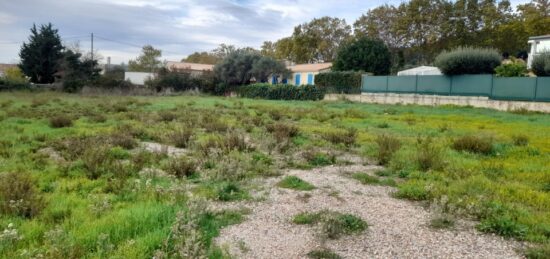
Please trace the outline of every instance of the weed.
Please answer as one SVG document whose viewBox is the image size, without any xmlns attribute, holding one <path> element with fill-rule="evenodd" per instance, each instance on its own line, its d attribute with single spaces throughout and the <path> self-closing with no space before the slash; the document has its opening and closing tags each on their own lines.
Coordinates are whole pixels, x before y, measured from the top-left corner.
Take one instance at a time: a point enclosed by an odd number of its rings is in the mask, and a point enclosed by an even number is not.
<svg viewBox="0 0 550 259">
<path fill-rule="evenodd" d="M 107 117 L 105 115 L 99 114 L 95 114 L 88 117 L 88 118 L 91 122 L 98 123 L 103 123 L 107 121 Z"/>
<path fill-rule="evenodd" d="M 172 175 L 173 175 L 179 178 L 183 178 L 193 176 L 196 172 L 197 167 L 196 163 L 192 160 L 186 157 L 182 156 L 183 157 L 178 157 L 170 159 L 165 167 L 166 171 Z"/>
<path fill-rule="evenodd" d="M 390 125 L 386 122 L 382 122 L 384 123 L 377 124 L 376 127 L 382 129 L 386 129 L 390 127 Z"/>
<path fill-rule="evenodd" d="M 169 136 L 169 137 L 174 146 L 178 148 L 185 148 L 189 147 L 191 140 L 192 135 L 193 137 L 193 130 L 190 128 L 182 128 L 172 132 Z"/>
<path fill-rule="evenodd" d="M 396 197 L 401 198 L 412 200 L 420 201 L 421 200 L 426 200 L 430 198 L 430 194 L 429 193 L 425 188 L 422 182 L 411 180 L 401 185 L 398 187 L 398 191 L 395 194 Z"/>
<path fill-rule="evenodd" d="M 52 117 L 49 119 L 49 123 L 50 127 L 55 128 L 59 128 L 70 127 L 74 124 L 73 123 L 72 119 L 64 115 L 59 115 Z"/>
<path fill-rule="evenodd" d="M 29 218 L 37 216 L 44 207 L 44 203 L 37 191 L 35 185 L 29 173 L 23 172 L 11 172 L 9 173 L 0 173 L 0 212 L 3 214 L 9 214 Z"/>
<path fill-rule="evenodd" d="M 163 110 L 158 112 L 159 120 L 163 122 L 170 122 L 176 120 L 178 117 L 176 113 L 175 112 Z"/>
<path fill-rule="evenodd" d="M 368 225 L 365 221 L 351 214 L 342 214 L 342 213 L 325 210 L 317 213 L 301 213 L 293 217 L 293 222 L 296 224 L 308 224 L 306 225 L 320 224 L 320 229 L 322 237 L 325 237 L 331 239 L 336 239 L 343 235 L 347 235 L 362 232 L 367 229 Z"/>
<path fill-rule="evenodd" d="M 454 227 L 455 222 L 453 218 L 448 215 L 444 215 L 430 219 L 430 225 L 432 228 L 439 229 L 446 229 Z"/>
<path fill-rule="evenodd" d="M 122 148 L 130 150 L 138 146 L 137 142 L 131 135 L 122 133 L 115 133 L 109 136 L 109 142 L 114 146 L 122 147 Z"/>
<path fill-rule="evenodd" d="M 527 233 L 528 229 L 526 226 L 519 223 L 509 215 L 506 214 L 502 215 L 495 215 L 488 218 L 482 221 L 477 227 L 480 231 L 485 232 L 489 232 L 498 234 L 505 237 L 511 237 L 519 239 L 523 239 Z"/>
<path fill-rule="evenodd" d="M 348 147 L 349 147 L 355 144 L 357 136 L 357 129 L 353 128 L 349 128 L 345 130 L 338 129 L 340 130 L 333 130 L 325 132 L 323 132 L 322 137 L 326 140 L 334 144 L 342 144 Z"/>
<path fill-rule="evenodd" d="M 302 157 L 307 161 L 309 165 L 314 166 L 325 166 L 329 165 L 337 163 L 336 162 L 336 156 L 331 154 L 323 153 L 312 150 L 307 150 L 302 153 Z"/>
<path fill-rule="evenodd" d="M 341 259 L 342 257 L 330 250 L 326 249 L 320 249 L 318 250 L 314 250 L 308 253 L 307 256 L 312 259 Z"/>
<path fill-rule="evenodd" d="M 512 136 L 512 138 L 514 145 L 519 146 L 527 146 L 529 142 L 529 137 L 527 135 L 519 134 L 520 135 L 516 135 Z"/>
<path fill-rule="evenodd" d="M 380 179 L 378 178 L 365 173 L 354 173 L 352 176 L 353 178 L 357 180 L 363 184 L 378 184 L 380 183 Z"/>
<path fill-rule="evenodd" d="M 303 191 L 309 191 L 315 189 L 315 186 L 295 176 L 287 176 L 276 185 L 282 188 L 285 188 Z"/>
<path fill-rule="evenodd" d="M 91 179 L 96 179 L 103 175 L 107 173 L 112 169 L 113 163 L 113 158 L 109 154 L 110 150 L 108 146 L 103 145 L 94 147 L 93 146 L 87 149 L 84 152 L 81 159 L 86 170 L 86 175 Z"/>
<path fill-rule="evenodd" d="M 528 248 L 527 250 L 526 248 L 525 254 L 526 258 L 531 259 L 545 259 L 550 258 L 550 244 L 544 244 L 546 245 L 542 245 Z"/>
<path fill-rule="evenodd" d="M 401 142 L 397 138 L 390 135 L 382 134 L 377 137 L 375 141 L 378 147 L 378 151 L 377 155 L 378 163 L 381 165 L 385 165 L 390 161 L 393 156 L 393 154 L 399 150 L 401 146 Z"/>
<path fill-rule="evenodd" d="M 247 143 L 245 139 L 242 135 L 237 132 L 231 132 L 227 134 L 226 135 L 223 141 L 223 148 L 227 151 L 237 150 L 238 151 L 247 151 L 251 149 L 251 148 Z"/>
<path fill-rule="evenodd" d="M 266 127 L 266 128 L 268 132 L 272 133 L 275 138 L 278 142 L 288 141 L 289 139 L 294 137 L 298 135 L 299 131 L 298 127 L 294 125 L 278 122 L 279 123 L 269 124 Z"/>
<path fill-rule="evenodd" d="M 416 160 L 418 164 L 420 169 L 424 171 L 433 170 L 440 170 L 444 168 L 443 153 L 442 148 L 435 144 L 432 137 L 420 138 L 420 136 L 417 140 L 417 145 Z"/>
<path fill-rule="evenodd" d="M 217 190 L 217 199 L 221 201 L 231 201 L 240 200 L 248 198 L 248 193 L 241 189 L 237 184 L 232 182 L 228 182 L 221 185 Z"/>
<path fill-rule="evenodd" d="M 493 153 L 493 141 L 491 138 L 475 136 L 471 135 L 467 135 L 456 139 L 453 143 L 452 148 L 458 151 L 463 151 L 480 154 L 487 155 Z"/>
</svg>

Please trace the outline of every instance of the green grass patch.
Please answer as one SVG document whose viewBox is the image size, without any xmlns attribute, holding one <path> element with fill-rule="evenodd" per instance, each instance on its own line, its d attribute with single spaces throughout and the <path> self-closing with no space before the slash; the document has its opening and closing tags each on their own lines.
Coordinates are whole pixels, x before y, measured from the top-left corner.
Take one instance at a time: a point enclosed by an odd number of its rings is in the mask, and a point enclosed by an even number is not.
<svg viewBox="0 0 550 259">
<path fill-rule="evenodd" d="M 298 190 L 303 191 L 309 191 L 315 189 L 315 186 L 295 176 L 287 176 L 276 185 L 280 187 L 283 188 Z"/>
</svg>

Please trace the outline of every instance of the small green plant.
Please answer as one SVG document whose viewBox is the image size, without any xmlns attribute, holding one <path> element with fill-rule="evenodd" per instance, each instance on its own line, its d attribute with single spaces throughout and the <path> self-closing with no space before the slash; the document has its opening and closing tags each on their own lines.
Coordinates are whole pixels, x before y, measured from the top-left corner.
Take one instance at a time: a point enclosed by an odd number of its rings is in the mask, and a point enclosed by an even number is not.
<svg viewBox="0 0 550 259">
<path fill-rule="evenodd" d="M 402 184 L 398 187 L 398 191 L 395 194 L 396 197 L 406 199 L 418 201 L 430 199 L 430 195 L 429 193 L 424 186 L 423 182 L 412 180 L 410 180 Z"/>
<path fill-rule="evenodd" d="M 293 221 L 296 224 L 302 224 L 311 225 L 320 224 L 321 236 L 331 239 L 336 239 L 343 235 L 353 234 L 362 232 L 368 228 L 368 224 L 360 218 L 351 214 L 342 214 L 342 213 L 325 210 L 315 213 L 301 213 L 294 216 Z"/>
<path fill-rule="evenodd" d="M 457 138 L 453 143 L 452 148 L 458 151 L 464 151 L 472 153 L 487 155 L 493 153 L 493 142 L 492 138 L 484 137 L 480 137 L 472 135 L 467 135 Z"/>
<path fill-rule="evenodd" d="M 315 189 L 315 186 L 295 176 L 287 176 L 276 185 L 282 188 L 285 188 L 303 191 L 309 191 Z"/>
<path fill-rule="evenodd" d="M 522 62 L 514 62 L 512 63 L 502 64 L 495 68 L 496 75 L 499 77 L 523 77 L 527 76 L 527 69 L 526 65 Z"/>
<path fill-rule="evenodd" d="M 37 190 L 30 174 L 25 172 L 12 172 L 8 173 L 0 173 L 0 214 L 14 215 L 29 218 L 31 218 L 39 214 L 44 207 L 44 203 Z"/>
<path fill-rule="evenodd" d="M 308 258 L 315 259 L 339 259 L 343 258 L 339 255 L 328 249 L 321 249 L 317 250 L 314 250 L 310 252 L 307 254 Z"/>
<path fill-rule="evenodd" d="M 190 145 L 191 138 L 193 135 L 193 130 L 189 128 L 183 128 L 175 131 L 170 134 L 169 137 L 174 146 L 178 148 L 186 148 Z"/>
<path fill-rule="evenodd" d="M 519 223 L 508 214 L 502 214 L 500 215 L 493 215 L 486 219 L 481 222 L 477 227 L 480 231 L 485 232 L 495 233 L 502 236 L 506 237 L 510 237 L 520 239 L 524 238 L 528 230 L 526 226 Z"/>
<path fill-rule="evenodd" d="M 324 166 L 331 165 L 336 163 L 336 157 L 333 155 L 320 152 L 317 152 L 313 150 L 307 150 L 302 153 L 302 157 L 307 161 L 309 165 L 314 166 Z"/>
<path fill-rule="evenodd" d="M 50 127 L 55 128 L 59 128 L 70 127 L 74 124 L 73 123 L 72 119 L 67 116 L 63 115 L 58 115 L 53 117 L 52 116 L 49 120 L 49 123 Z"/>
<path fill-rule="evenodd" d="M 370 184 L 378 184 L 380 183 L 380 179 L 374 176 L 372 176 L 366 173 L 354 173 L 352 176 L 353 178 L 357 180 L 363 184 L 369 185 Z"/>
<path fill-rule="evenodd" d="M 223 201 L 232 201 L 245 199 L 248 197 L 248 193 L 241 189 L 238 184 L 231 182 L 227 182 L 229 183 L 224 183 L 218 188 L 217 189 L 217 196 L 218 200 Z"/>
<path fill-rule="evenodd" d="M 131 135 L 122 133 L 114 133 L 116 134 L 112 134 L 109 138 L 109 142 L 114 146 L 122 147 L 123 148 L 129 150 L 134 148 L 138 146 L 137 142 Z"/>
<path fill-rule="evenodd" d="M 271 124 L 266 125 L 266 130 L 271 133 L 272 133 L 275 138 L 278 142 L 288 141 L 289 139 L 297 136 L 299 132 L 299 128 L 297 126 L 290 124 L 278 122 L 277 123 Z"/>
<path fill-rule="evenodd" d="M 418 164 L 420 169 L 424 171 L 433 170 L 440 170 L 444 167 L 443 154 L 442 148 L 440 146 L 436 145 L 432 137 L 420 138 L 420 136 L 417 140 L 417 145 L 416 160 Z"/>
<path fill-rule="evenodd" d="M 455 223 L 454 219 L 448 215 L 441 215 L 441 216 L 433 218 L 430 221 L 430 225 L 432 228 L 439 229 L 446 229 L 454 227 Z"/>
<path fill-rule="evenodd" d="M 400 149 L 401 145 L 401 142 L 395 137 L 389 135 L 383 134 L 377 137 L 375 141 L 378 147 L 378 151 L 377 155 L 378 163 L 381 165 L 385 165 L 390 161 L 394 154 L 396 152 Z"/>
<path fill-rule="evenodd" d="M 531 247 L 525 250 L 525 254 L 526 258 L 531 259 L 546 259 L 550 258 L 550 244 L 545 244 L 539 246 Z"/>
</svg>

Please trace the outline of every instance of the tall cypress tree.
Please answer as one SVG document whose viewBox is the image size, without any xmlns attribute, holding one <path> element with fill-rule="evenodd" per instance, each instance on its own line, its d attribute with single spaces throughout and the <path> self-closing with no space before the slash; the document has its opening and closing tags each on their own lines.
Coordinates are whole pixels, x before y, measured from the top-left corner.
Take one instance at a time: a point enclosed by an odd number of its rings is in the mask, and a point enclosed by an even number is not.
<svg viewBox="0 0 550 259">
<path fill-rule="evenodd" d="M 31 33 L 28 43 L 23 43 L 19 54 L 21 61 L 19 65 L 24 74 L 31 78 L 31 82 L 38 83 L 54 83 L 54 75 L 58 70 L 61 59 L 63 55 L 62 51 L 64 47 L 62 45 L 61 40 L 58 34 L 58 30 L 53 28 L 52 24 L 49 23 L 45 25 L 41 25 L 38 30 L 35 24 L 31 29 Z"/>
</svg>

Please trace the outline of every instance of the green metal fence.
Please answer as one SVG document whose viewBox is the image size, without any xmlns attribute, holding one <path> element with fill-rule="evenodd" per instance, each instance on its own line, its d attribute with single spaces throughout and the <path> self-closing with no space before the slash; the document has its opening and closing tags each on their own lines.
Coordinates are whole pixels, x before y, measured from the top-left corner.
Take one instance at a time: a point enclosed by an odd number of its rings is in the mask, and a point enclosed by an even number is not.
<svg viewBox="0 0 550 259">
<path fill-rule="evenodd" d="M 430 75 L 422 76 L 374 76 L 364 75 L 362 79 L 362 92 L 383 93 L 408 93 L 438 95 L 465 96 L 485 96 L 491 99 L 502 100 L 533 101 L 550 101 L 550 77 L 495 77 L 492 75 L 471 75 L 449 76 Z"/>
</svg>

